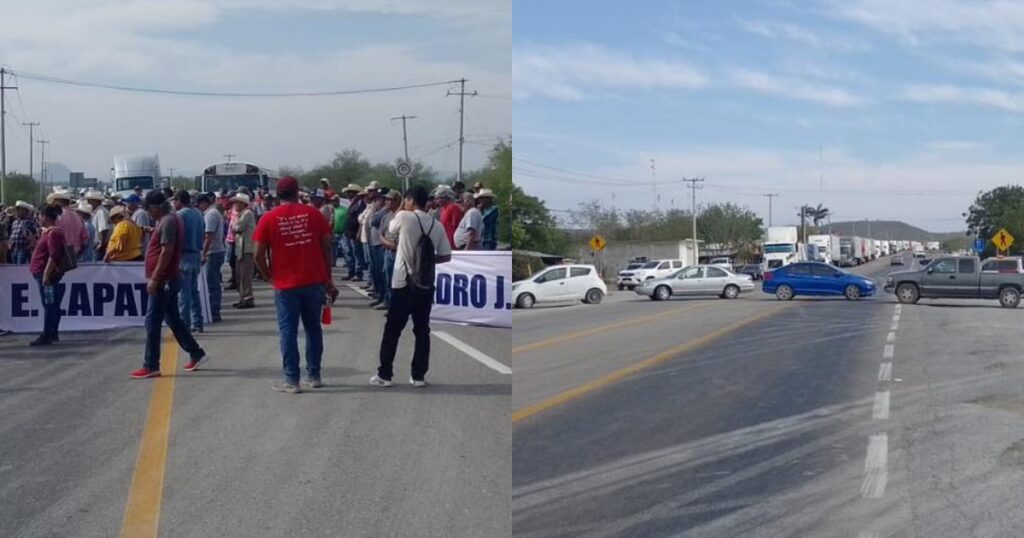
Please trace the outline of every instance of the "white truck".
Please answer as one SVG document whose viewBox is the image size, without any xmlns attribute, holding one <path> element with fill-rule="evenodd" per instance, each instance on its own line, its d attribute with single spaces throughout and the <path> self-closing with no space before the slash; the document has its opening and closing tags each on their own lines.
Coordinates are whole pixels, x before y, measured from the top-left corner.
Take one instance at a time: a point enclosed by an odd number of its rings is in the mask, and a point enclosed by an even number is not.
<svg viewBox="0 0 1024 538">
<path fill-rule="evenodd" d="M 123 196 L 131 195 L 136 187 L 141 187 L 143 196 L 149 191 L 156 188 L 160 173 L 159 158 L 157 154 L 130 154 L 114 156 L 114 182 L 113 191 Z"/>
<path fill-rule="evenodd" d="M 809 235 L 808 242 L 814 246 L 814 255 L 813 260 L 831 264 L 838 266 L 841 260 L 840 243 L 840 236 L 824 234 L 825 235 Z"/>
<path fill-rule="evenodd" d="M 882 255 L 881 241 L 876 239 L 871 240 L 872 246 L 872 259 L 879 259 Z"/>
<path fill-rule="evenodd" d="M 777 227 L 769 227 L 764 237 L 763 246 L 764 270 L 767 271 L 793 263 L 800 260 L 800 247 L 798 239 L 798 230 L 796 226 L 781 226 Z"/>
<path fill-rule="evenodd" d="M 881 255 L 886 257 L 890 255 L 891 253 L 891 246 L 889 241 L 881 241 Z"/>
<path fill-rule="evenodd" d="M 941 246 L 939 241 L 928 241 L 925 246 L 926 250 L 932 251 L 936 251 L 940 250 Z"/>
<path fill-rule="evenodd" d="M 916 255 L 920 253 L 924 254 L 924 246 L 921 242 L 917 241 L 912 241 L 910 246 L 913 253 Z"/>
</svg>

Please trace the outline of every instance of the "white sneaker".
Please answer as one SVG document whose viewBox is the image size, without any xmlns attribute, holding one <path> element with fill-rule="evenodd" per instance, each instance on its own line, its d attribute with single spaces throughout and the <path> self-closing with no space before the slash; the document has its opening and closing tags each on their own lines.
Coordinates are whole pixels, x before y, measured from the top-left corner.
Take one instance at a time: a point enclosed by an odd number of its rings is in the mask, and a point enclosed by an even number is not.
<svg viewBox="0 0 1024 538">
<path fill-rule="evenodd" d="M 428 383 L 424 380 L 415 380 L 411 378 L 410 379 L 410 383 L 412 386 L 420 388 L 428 386 Z"/>
<path fill-rule="evenodd" d="M 382 387 L 389 387 L 393 386 L 392 380 L 383 379 L 376 375 L 374 375 L 369 382 L 370 385 Z"/>
</svg>

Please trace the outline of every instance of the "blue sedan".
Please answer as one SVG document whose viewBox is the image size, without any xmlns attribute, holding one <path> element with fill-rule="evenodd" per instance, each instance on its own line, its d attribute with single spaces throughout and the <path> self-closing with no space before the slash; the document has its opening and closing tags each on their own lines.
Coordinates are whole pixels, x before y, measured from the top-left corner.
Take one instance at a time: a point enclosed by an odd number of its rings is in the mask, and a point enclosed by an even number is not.
<svg viewBox="0 0 1024 538">
<path fill-rule="evenodd" d="M 775 294 L 779 300 L 790 300 L 797 295 L 822 296 L 845 296 L 849 301 L 873 295 L 876 290 L 875 282 L 867 278 L 841 270 L 828 264 L 817 262 L 798 262 L 764 273 L 762 292 Z"/>
</svg>

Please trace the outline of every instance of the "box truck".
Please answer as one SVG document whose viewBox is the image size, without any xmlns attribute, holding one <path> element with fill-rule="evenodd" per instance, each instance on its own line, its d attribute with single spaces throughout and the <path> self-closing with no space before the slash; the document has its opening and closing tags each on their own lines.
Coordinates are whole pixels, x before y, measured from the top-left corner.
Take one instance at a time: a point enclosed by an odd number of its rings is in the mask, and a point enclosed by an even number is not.
<svg viewBox="0 0 1024 538">
<path fill-rule="evenodd" d="M 838 266 L 841 260 L 840 243 L 840 236 L 824 234 L 826 235 L 810 235 L 807 240 L 813 247 L 813 260 L 831 264 Z"/>
<path fill-rule="evenodd" d="M 765 235 L 763 245 L 764 268 L 765 272 L 800 260 L 800 246 L 798 240 L 798 230 L 796 226 L 782 226 L 778 227 L 769 227 Z"/>
<path fill-rule="evenodd" d="M 157 182 L 160 176 L 160 169 L 159 158 L 157 154 L 132 154 L 115 156 L 113 170 L 114 191 L 122 196 L 127 196 L 133 193 L 136 187 L 141 187 L 143 196 L 151 190 L 157 187 Z"/>
</svg>

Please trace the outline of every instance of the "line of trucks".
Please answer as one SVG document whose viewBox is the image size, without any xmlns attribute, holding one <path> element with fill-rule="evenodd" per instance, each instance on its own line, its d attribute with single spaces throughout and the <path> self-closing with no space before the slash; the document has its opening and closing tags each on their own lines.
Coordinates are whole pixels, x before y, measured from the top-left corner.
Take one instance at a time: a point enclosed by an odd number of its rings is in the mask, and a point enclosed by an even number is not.
<svg viewBox="0 0 1024 538">
<path fill-rule="evenodd" d="M 764 270 L 770 270 L 799 261 L 819 261 L 842 267 L 853 267 L 886 256 L 904 251 L 922 253 L 926 250 L 938 251 L 940 247 L 937 241 L 925 242 L 902 240 L 882 240 L 856 236 L 840 236 L 832 234 L 814 234 L 808 236 L 806 245 L 800 241 L 798 227 L 794 226 L 768 227 L 765 235 L 762 247 Z"/>
</svg>

